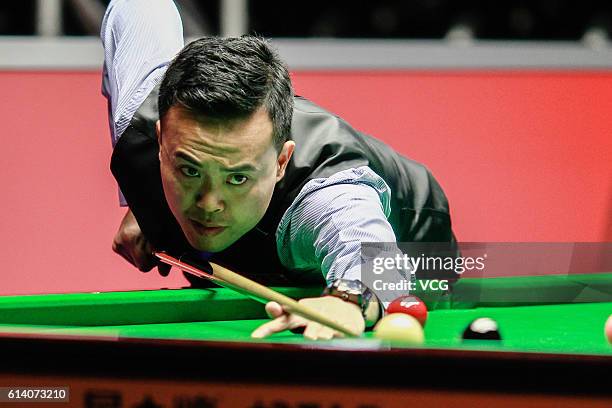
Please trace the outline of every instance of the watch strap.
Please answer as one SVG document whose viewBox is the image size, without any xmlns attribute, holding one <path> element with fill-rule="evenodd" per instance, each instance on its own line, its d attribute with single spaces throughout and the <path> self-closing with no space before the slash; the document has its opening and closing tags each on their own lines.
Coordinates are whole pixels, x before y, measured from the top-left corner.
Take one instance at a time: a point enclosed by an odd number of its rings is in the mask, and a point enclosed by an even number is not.
<svg viewBox="0 0 612 408">
<path fill-rule="evenodd" d="M 362 315 L 366 324 L 366 328 L 372 328 L 382 315 L 381 305 L 376 295 L 366 286 L 360 280 L 354 280 L 338 279 L 326 287 L 323 292 L 322 296 L 332 296 L 337 297 L 345 301 L 350 302 L 358 306 L 361 310 Z"/>
</svg>

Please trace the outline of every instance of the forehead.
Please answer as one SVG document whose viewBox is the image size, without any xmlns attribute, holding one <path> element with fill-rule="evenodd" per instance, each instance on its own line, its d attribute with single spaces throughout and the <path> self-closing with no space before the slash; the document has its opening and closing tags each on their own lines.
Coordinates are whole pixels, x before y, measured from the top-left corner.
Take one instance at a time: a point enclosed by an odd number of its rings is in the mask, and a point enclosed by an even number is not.
<svg viewBox="0 0 612 408">
<path fill-rule="evenodd" d="M 262 107 L 247 117 L 236 119 L 215 119 L 200 115 L 196 115 L 182 107 L 173 106 L 169 109 L 161 122 L 162 140 L 164 147 L 173 151 L 182 150 L 197 155 L 256 157 L 262 154 L 273 145 L 273 126 L 267 111 Z"/>
</svg>

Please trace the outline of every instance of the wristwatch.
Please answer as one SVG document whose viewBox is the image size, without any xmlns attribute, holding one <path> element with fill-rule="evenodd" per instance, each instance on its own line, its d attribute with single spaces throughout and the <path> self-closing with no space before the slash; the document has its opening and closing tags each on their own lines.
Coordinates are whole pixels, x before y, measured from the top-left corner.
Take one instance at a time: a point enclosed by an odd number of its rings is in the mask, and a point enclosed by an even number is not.
<svg viewBox="0 0 612 408">
<path fill-rule="evenodd" d="M 382 315 L 380 308 L 380 302 L 373 292 L 359 280 L 337 279 L 325 288 L 322 295 L 325 296 L 333 296 L 352 303 L 360 307 L 367 328 L 373 327 Z"/>
</svg>

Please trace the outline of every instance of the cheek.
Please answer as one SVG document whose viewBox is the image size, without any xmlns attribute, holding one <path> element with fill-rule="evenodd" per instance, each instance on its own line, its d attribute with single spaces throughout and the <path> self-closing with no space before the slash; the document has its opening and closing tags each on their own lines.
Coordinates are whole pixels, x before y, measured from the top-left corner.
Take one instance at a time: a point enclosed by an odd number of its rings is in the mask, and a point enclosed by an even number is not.
<svg viewBox="0 0 612 408">
<path fill-rule="evenodd" d="M 258 190 L 256 199 L 258 206 L 262 208 L 264 212 L 267 208 L 269 204 L 273 194 L 276 183 L 275 176 L 268 178 L 265 182 L 261 184 Z"/>
<path fill-rule="evenodd" d="M 251 220 L 254 218 L 261 218 L 266 211 L 270 202 L 274 189 L 274 180 L 260 181 L 257 186 L 250 190 L 248 194 L 234 201 L 233 212 L 235 216 L 245 220 Z"/>
<path fill-rule="evenodd" d="M 162 167 L 161 172 L 162 185 L 166 199 L 171 209 L 181 209 L 185 204 L 187 200 L 187 196 L 186 192 L 179 181 L 175 177 L 171 169 L 169 169 Z"/>
</svg>

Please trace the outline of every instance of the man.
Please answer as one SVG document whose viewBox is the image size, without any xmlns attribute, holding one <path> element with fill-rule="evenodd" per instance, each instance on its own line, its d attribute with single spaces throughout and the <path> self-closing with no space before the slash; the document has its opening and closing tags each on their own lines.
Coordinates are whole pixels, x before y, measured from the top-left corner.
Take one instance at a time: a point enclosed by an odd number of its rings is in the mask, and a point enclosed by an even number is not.
<svg viewBox="0 0 612 408">
<path fill-rule="evenodd" d="M 379 141 L 355 131 L 347 123 L 305 99 L 294 96 L 287 68 L 265 40 L 255 37 L 200 39 L 182 48 L 181 21 L 171 0 L 113 0 L 107 9 L 101 33 L 105 49 L 103 92 L 109 100 L 109 117 L 115 145 L 111 168 L 130 207 L 114 240 L 113 249 L 144 272 L 156 265 L 151 253 L 155 249 L 221 263 L 263 283 L 330 284 L 325 297 L 300 300 L 359 331 L 373 324 L 381 313 L 368 288 L 360 284 L 362 242 L 431 241 L 454 241 L 446 198 L 436 181 L 424 167 L 403 157 Z M 293 315 L 286 315 L 278 303 L 269 303 L 265 308 L 273 320 L 252 333 L 259 338 L 282 330 L 303 328 L 307 338 L 332 338 L 337 332 Z M 364 294 L 352 303 L 340 299 L 352 290 Z M 161 274 L 169 272 L 160 266 Z"/>
</svg>

